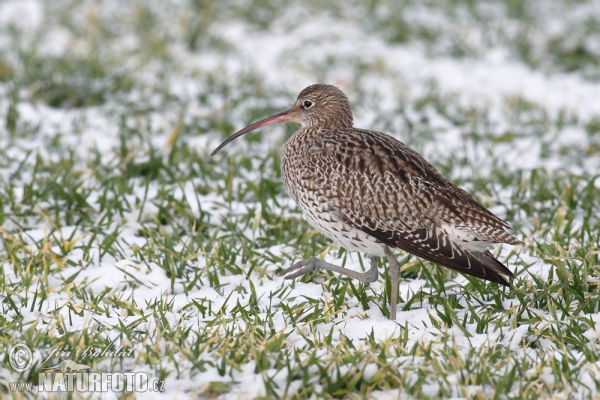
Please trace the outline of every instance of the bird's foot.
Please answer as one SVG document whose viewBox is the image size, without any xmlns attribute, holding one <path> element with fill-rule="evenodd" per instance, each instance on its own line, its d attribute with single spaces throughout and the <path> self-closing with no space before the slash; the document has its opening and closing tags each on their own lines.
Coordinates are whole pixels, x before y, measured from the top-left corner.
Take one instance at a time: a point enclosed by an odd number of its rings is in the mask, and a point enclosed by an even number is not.
<svg viewBox="0 0 600 400">
<path fill-rule="evenodd" d="M 362 282 L 369 283 L 376 281 L 378 277 L 377 262 L 376 257 L 372 256 L 371 259 L 371 269 L 363 273 L 362 273 L 334 265 L 315 257 L 300 261 L 292 265 L 292 266 L 277 273 L 280 276 L 285 276 L 285 279 L 293 279 L 312 272 L 313 276 L 310 278 L 312 279 L 317 271 L 321 269 L 336 272 L 358 280 Z"/>
<path fill-rule="evenodd" d="M 302 276 L 308 273 L 312 272 L 311 280 L 319 269 L 323 269 L 318 265 L 323 262 L 325 262 L 315 257 L 313 257 L 308 259 L 297 262 L 290 267 L 276 273 L 279 276 L 284 276 L 284 279 L 294 279 L 298 277 Z"/>
</svg>

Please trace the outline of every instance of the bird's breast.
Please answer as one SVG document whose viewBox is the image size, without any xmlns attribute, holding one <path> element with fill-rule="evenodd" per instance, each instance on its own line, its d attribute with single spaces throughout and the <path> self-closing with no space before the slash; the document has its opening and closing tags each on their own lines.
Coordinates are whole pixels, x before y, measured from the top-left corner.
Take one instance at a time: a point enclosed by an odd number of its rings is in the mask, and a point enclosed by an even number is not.
<svg viewBox="0 0 600 400">
<path fill-rule="evenodd" d="M 340 194 L 336 182 L 326 178 L 326 166 L 313 166 L 305 156 L 306 144 L 299 141 L 295 134 L 285 145 L 282 153 L 281 164 L 282 180 L 288 193 L 302 211 L 307 222 L 331 240 L 350 251 L 358 251 L 373 255 L 384 256 L 384 251 L 380 241 L 347 223 L 340 212 Z M 322 173 L 314 173 L 317 169 Z"/>
</svg>

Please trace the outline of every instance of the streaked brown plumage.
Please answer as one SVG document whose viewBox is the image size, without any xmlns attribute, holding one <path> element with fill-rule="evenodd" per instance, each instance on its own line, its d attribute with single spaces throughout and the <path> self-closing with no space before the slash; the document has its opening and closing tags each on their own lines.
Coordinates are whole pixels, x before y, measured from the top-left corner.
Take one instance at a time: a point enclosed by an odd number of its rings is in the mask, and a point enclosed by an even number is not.
<svg viewBox="0 0 600 400">
<path fill-rule="evenodd" d="M 353 119 L 348 98 L 338 89 L 332 85 L 316 84 L 303 90 L 291 109 L 251 125 L 234 134 L 215 150 L 214 154 L 231 141 L 249 131 L 277 122 L 295 121 L 302 124 L 302 128 L 295 133 L 285 145 L 281 165 L 283 182 L 288 192 L 302 210 L 309 223 L 331 239 L 351 251 L 361 251 L 371 255 L 371 269 L 364 274 L 336 266 L 315 258 L 304 260 L 281 272 L 288 278 L 293 278 L 318 269 L 329 269 L 366 282 L 377 280 L 377 256 L 386 256 L 390 264 L 392 280 L 391 317 L 395 320 L 398 286 L 399 264 L 388 248 L 399 248 L 440 265 L 457 271 L 504 285 L 510 286 L 502 275 L 513 277 L 512 273 L 487 250 L 495 243 L 521 244 L 519 240 L 509 233 L 509 225 L 482 206 L 469 194 L 444 177 L 416 152 L 392 137 L 378 132 L 353 128 Z"/>
</svg>

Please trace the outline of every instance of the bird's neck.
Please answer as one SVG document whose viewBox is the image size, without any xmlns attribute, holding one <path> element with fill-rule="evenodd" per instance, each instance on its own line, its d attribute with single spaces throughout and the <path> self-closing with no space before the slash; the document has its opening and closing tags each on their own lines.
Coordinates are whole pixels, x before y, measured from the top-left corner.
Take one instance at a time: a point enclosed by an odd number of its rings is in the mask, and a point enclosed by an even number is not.
<svg viewBox="0 0 600 400">
<path fill-rule="evenodd" d="M 320 127 L 302 127 L 292 135 L 286 144 L 286 147 L 292 147 L 298 149 L 303 146 L 309 145 L 312 141 L 321 135 L 325 130 Z"/>
</svg>

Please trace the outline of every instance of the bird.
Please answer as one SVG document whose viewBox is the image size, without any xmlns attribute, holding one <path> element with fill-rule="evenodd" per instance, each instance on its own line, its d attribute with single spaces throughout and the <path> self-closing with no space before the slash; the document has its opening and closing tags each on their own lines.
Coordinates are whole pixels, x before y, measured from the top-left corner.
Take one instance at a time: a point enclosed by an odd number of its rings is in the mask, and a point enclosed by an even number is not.
<svg viewBox="0 0 600 400">
<path fill-rule="evenodd" d="M 281 178 L 288 193 L 299 207 L 308 223 L 334 242 L 348 250 L 365 253 L 370 257 L 370 269 L 363 273 L 329 263 L 316 257 L 299 261 L 277 273 L 287 279 L 293 279 L 318 270 L 329 270 L 369 284 L 378 279 L 378 257 L 385 257 L 389 264 L 389 273 L 391 281 L 390 318 L 396 321 L 400 266 L 391 249 L 399 249 L 444 267 L 508 287 L 512 286 L 503 276 L 514 278 L 514 274 L 489 252 L 493 245 L 502 243 L 516 245 L 523 243 L 510 233 L 510 225 L 478 203 L 473 196 L 446 178 L 414 150 L 392 136 L 376 131 L 355 128 L 351 106 L 347 96 L 336 86 L 320 83 L 311 85 L 301 91 L 291 108 L 254 123 L 232 134 L 212 152 L 212 157 L 229 143 L 248 132 L 276 123 L 295 122 L 302 126 L 285 143 L 281 156 Z"/>
</svg>

